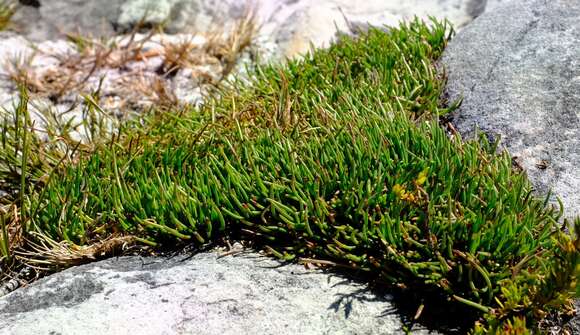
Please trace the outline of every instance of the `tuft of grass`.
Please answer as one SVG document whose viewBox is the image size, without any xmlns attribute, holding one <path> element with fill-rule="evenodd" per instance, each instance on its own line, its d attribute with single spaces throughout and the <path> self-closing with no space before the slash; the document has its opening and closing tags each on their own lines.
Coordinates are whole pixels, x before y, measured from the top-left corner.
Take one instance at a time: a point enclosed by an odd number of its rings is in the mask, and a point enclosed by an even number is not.
<svg viewBox="0 0 580 335">
<path fill-rule="evenodd" d="M 229 31 L 225 31 L 223 28 L 217 27 L 208 34 L 207 41 L 201 49 L 190 40 L 184 40 L 176 44 L 168 44 L 164 45 L 164 59 L 163 70 L 165 75 L 170 75 L 175 74 L 176 70 L 206 63 L 212 64 L 212 58 L 214 63 L 221 64 L 221 77 L 215 84 L 226 78 L 234 69 L 237 64 L 241 54 L 251 46 L 258 28 L 256 22 L 255 9 L 248 7 L 240 18 L 235 22 Z"/>
<path fill-rule="evenodd" d="M 242 52 L 252 45 L 253 39 L 258 29 L 256 22 L 255 12 L 254 8 L 248 7 L 243 15 L 235 23 L 228 33 L 214 34 L 210 36 L 210 42 L 207 46 L 207 52 L 217 58 L 224 65 L 222 69 L 222 79 L 227 77 L 234 69 L 237 63 L 238 58 Z"/>
<path fill-rule="evenodd" d="M 463 306 L 477 322 L 472 332 L 516 332 L 535 328 L 548 313 L 571 310 L 570 298 L 575 294 L 580 245 L 580 218 L 575 222 L 576 230 L 568 234 L 558 224 L 562 211 L 532 196 L 530 183 L 523 174 L 513 169 L 508 153 L 496 154 L 497 144 L 485 140 L 462 142 L 458 136 L 449 137 L 437 120 L 455 106 L 440 108 L 445 78 L 438 75 L 435 66 L 452 32 L 446 23 L 416 21 L 385 32 L 374 28 L 357 39 L 345 37 L 328 50 L 319 50 L 299 61 L 289 61 L 285 66 L 258 66 L 248 86 L 234 80 L 224 87 L 201 108 L 146 117 L 142 126 L 130 125 L 113 140 L 51 176 L 42 188 L 29 190 L 22 220 L 28 242 L 14 253 L 20 260 L 44 267 L 71 265 L 105 256 L 133 244 L 157 248 L 187 244 L 203 246 L 225 238 L 245 239 L 286 261 L 323 262 L 368 273 L 369 277 L 428 296 L 439 296 Z M 97 246 L 111 240 L 111 248 Z"/>
<path fill-rule="evenodd" d="M 5 219 L 6 215 L 5 213 L 1 213 L 0 216 L 0 256 L 2 259 L 6 259 L 7 263 L 11 263 L 12 259 L 12 255 L 11 253 L 12 249 L 10 243 L 11 239 L 8 233 L 8 226 Z"/>
</svg>

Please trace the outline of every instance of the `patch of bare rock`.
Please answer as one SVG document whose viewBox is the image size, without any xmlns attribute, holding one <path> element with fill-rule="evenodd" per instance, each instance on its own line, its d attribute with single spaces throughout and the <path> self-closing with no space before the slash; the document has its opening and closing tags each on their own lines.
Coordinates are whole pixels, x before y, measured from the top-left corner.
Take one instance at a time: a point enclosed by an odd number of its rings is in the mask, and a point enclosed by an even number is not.
<svg viewBox="0 0 580 335">
<path fill-rule="evenodd" d="M 550 190 L 564 202 L 567 218 L 580 216 L 580 110 L 580 2 L 561 0 L 546 1 L 540 0 L 506 1 L 493 10 L 484 14 L 458 34 L 446 50 L 442 61 L 449 78 L 446 93 L 449 100 L 455 100 L 463 97 L 463 103 L 453 116 L 453 122 L 460 132 L 467 137 L 472 136 L 477 128 L 493 140 L 501 138 L 501 143 L 528 174 L 539 195 L 546 195 Z"/>
<path fill-rule="evenodd" d="M 338 276 L 307 269 L 299 265 L 285 265 L 255 253 L 247 253 L 219 258 L 218 253 L 202 253 L 189 258 L 179 257 L 171 259 L 157 258 L 122 257 L 68 269 L 56 275 L 45 278 L 0 299 L 0 334 L 13 335 L 38 334 L 139 334 L 143 335 L 176 334 L 239 335 L 254 334 L 396 334 L 404 332 L 401 317 L 395 311 L 391 296 L 374 294 L 363 285 Z M 434 334 L 415 325 L 414 334 Z"/>
</svg>

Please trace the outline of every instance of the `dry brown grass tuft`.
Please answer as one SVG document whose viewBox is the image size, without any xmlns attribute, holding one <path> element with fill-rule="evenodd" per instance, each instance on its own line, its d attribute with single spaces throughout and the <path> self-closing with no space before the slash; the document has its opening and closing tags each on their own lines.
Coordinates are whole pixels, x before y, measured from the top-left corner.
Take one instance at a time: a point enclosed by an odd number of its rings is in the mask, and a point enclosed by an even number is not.
<svg viewBox="0 0 580 335">
<path fill-rule="evenodd" d="M 10 79 L 18 85 L 24 85 L 29 92 L 48 98 L 54 102 L 58 102 L 63 96 L 71 93 L 84 94 L 92 93 L 93 89 L 88 89 L 89 84 L 95 84 L 89 80 L 94 79 L 103 69 L 120 69 L 124 67 L 130 62 L 139 59 L 144 44 L 153 36 L 153 32 L 142 39 L 136 40 L 136 31 L 120 42 L 111 41 L 107 42 L 93 40 L 79 36 L 69 35 L 69 40 L 74 42 L 78 52 L 57 53 L 48 55 L 58 60 L 56 66 L 40 72 L 32 66 L 34 59 L 38 54 L 38 52 L 25 59 L 18 58 L 11 61 L 7 67 Z"/>
<path fill-rule="evenodd" d="M 138 76 L 140 77 L 130 79 L 130 83 L 129 84 L 133 91 L 132 94 L 136 94 L 140 96 L 142 100 L 147 101 L 156 107 L 154 108 L 160 111 L 167 111 L 179 104 L 178 99 L 168 84 L 167 81 L 159 77 L 147 76 Z"/>
<path fill-rule="evenodd" d="M 201 54 L 199 45 L 194 43 L 193 39 L 185 39 L 177 43 L 163 43 L 163 60 L 162 71 L 164 76 L 171 76 L 176 74 L 179 69 L 187 68 L 204 63 L 203 55 Z"/>
<path fill-rule="evenodd" d="M 91 262 L 100 259 L 123 254 L 139 241 L 133 236 L 110 236 L 102 240 L 98 240 L 85 246 L 79 246 L 65 241 L 57 242 L 42 234 L 35 233 L 37 242 L 27 241 L 27 250 L 21 249 L 14 253 L 28 266 L 40 271 L 52 271 L 59 268 L 66 268 Z"/>
<path fill-rule="evenodd" d="M 0 215 L 2 222 L 0 236 L 0 245 L 2 245 L 3 250 L 0 254 L 0 261 L 4 259 L 9 260 L 11 257 L 11 252 L 21 247 L 24 241 L 23 236 L 23 231 L 20 219 L 18 207 L 14 204 L 10 205 L 7 205 L 0 207 Z"/>
<path fill-rule="evenodd" d="M 0 207 L 0 283 L 6 282 L 14 278 L 15 273 L 11 270 L 17 262 L 14 256 L 14 251 L 21 248 L 24 243 L 22 222 L 20 220 L 19 211 L 17 205 L 11 204 L 13 205 L 4 205 Z M 0 296 L 2 293 L 2 287 L 0 287 Z"/>
<path fill-rule="evenodd" d="M 170 75 L 174 74 L 176 70 L 189 67 L 207 64 L 212 65 L 221 65 L 221 78 L 223 79 L 232 72 L 242 52 L 251 46 L 258 29 L 254 9 L 247 9 L 244 15 L 237 21 L 229 31 L 224 31 L 221 27 L 217 26 L 207 36 L 207 42 L 202 48 L 194 44 L 192 40 L 185 40 L 176 44 L 164 44 L 164 64 L 163 68 L 166 75 Z"/>
<path fill-rule="evenodd" d="M 47 274 L 60 269 L 81 265 L 97 260 L 124 254 L 137 243 L 138 239 L 132 236 L 110 236 L 101 241 L 97 241 L 87 246 L 78 246 L 65 242 L 57 242 L 43 235 L 36 233 L 31 235 L 38 235 L 37 242 L 23 239 L 21 229 L 19 229 L 18 236 L 19 245 L 14 246 L 14 255 L 13 259 L 0 258 L 0 297 Z"/>
<path fill-rule="evenodd" d="M 235 67 L 237 60 L 243 50 L 251 46 L 253 40 L 258 29 L 256 18 L 256 13 L 254 8 L 248 8 L 243 16 L 238 20 L 230 31 L 226 33 L 216 34 L 211 35 L 207 44 L 207 53 L 217 58 L 223 64 L 222 77 L 223 78 L 230 74 Z"/>
</svg>

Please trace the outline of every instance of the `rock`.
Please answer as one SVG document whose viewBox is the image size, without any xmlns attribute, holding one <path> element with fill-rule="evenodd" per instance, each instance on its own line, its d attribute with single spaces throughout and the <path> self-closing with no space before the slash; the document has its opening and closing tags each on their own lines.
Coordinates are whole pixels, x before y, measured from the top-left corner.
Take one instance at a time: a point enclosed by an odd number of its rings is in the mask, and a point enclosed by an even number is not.
<svg viewBox="0 0 580 335">
<path fill-rule="evenodd" d="M 39 0 L 39 6 L 24 6 L 17 11 L 13 18 L 15 29 L 30 39 L 38 42 L 63 38 L 66 33 L 78 33 L 98 38 L 100 37 L 111 36 L 115 33 L 115 26 L 118 20 L 120 9 L 125 0 L 101 0 L 97 1 L 75 0 Z"/>
<path fill-rule="evenodd" d="M 443 60 L 449 79 L 446 92 L 450 101 L 464 96 L 463 106 L 452 116 L 455 126 L 464 136 L 471 136 L 477 127 L 493 139 L 500 137 L 503 145 L 526 171 L 539 194 L 546 194 L 550 188 L 563 200 L 568 218 L 580 215 L 580 114 L 580 9 L 580 2 L 563 0 L 524 0 L 507 2 L 484 14 L 458 34 L 446 50 Z"/>
<path fill-rule="evenodd" d="M 230 29 L 235 21 L 243 17 L 251 1 L 247 0 L 241 1 L 229 0 L 128 0 L 121 6 L 121 13 L 116 24 L 119 29 L 127 31 L 132 29 L 139 21 L 144 20 L 145 26 L 152 26 L 162 24 L 164 25 L 164 30 L 169 33 L 194 33 L 205 32 L 220 27 L 225 30 Z"/>
<path fill-rule="evenodd" d="M 207 32 L 223 25 L 229 26 L 244 14 L 243 9 L 247 1 L 225 0 L 107 0 L 97 1 L 75 0 L 39 0 L 34 3 L 21 1 L 22 5 L 13 17 L 14 29 L 28 38 L 37 42 L 64 38 L 66 34 L 77 33 L 97 38 L 104 37 L 110 37 L 119 33 L 125 33 L 133 29 L 137 23 L 142 23 L 146 28 L 163 23 L 167 33 L 200 33 Z"/>
<path fill-rule="evenodd" d="M 142 20 L 146 21 L 146 25 L 158 25 L 170 19 L 172 7 L 180 1 L 164 0 L 157 1 L 141 0 L 129 0 L 122 4 L 120 15 L 117 22 L 119 25 L 128 29 Z"/>
<path fill-rule="evenodd" d="M 580 316 L 577 314 L 580 314 L 580 299 L 575 300 L 576 315 L 573 320 L 569 323 L 570 334 L 580 334 Z"/>
<path fill-rule="evenodd" d="M 494 10 L 497 7 L 502 5 L 509 1 L 514 1 L 512 0 L 486 0 L 485 10 L 488 11 Z"/>
<path fill-rule="evenodd" d="M 378 333 L 391 334 L 403 332 L 399 316 L 389 311 L 393 306 L 389 296 L 378 296 L 368 291 L 364 286 L 335 275 L 327 274 L 297 265 L 282 265 L 276 261 L 253 253 L 218 258 L 216 253 L 202 253 L 189 258 L 182 257 L 173 259 L 128 257 L 107 260 L 69 269 L 45 278 L 0 298 L 0 334 L 192 334 L 374 334 Z M 427 330 L 416 330 L 417 334 L 426 334 Z"/>
<path fill-rule="evenodd" d="M 303 6 L 303 8 L 294 11 L 284 22 L 276 25 L 273 35 L 275 43 L 278 45 L 280 56 L 291 58 L 309 51 L 312 45 L 323 48 L 328 46 L 336 37 L 337 31 L 348 32 L 349 28 L 348 23 L 339 8 L 328 3 L 318 3 L 311 6 Z"/>
<path fill-rule="evenodd" d="M 23 59 L 29 57 L 33 52 L 29 42 L 24 37 L 8 32 L 0 32 L 0 78 L 4 79 L 0 81 L 0 106 L 8 109 L 13 102 L 17 88 L 10 80 L 9 68 L 14 61 L 18 59 Z"/>
</svg>

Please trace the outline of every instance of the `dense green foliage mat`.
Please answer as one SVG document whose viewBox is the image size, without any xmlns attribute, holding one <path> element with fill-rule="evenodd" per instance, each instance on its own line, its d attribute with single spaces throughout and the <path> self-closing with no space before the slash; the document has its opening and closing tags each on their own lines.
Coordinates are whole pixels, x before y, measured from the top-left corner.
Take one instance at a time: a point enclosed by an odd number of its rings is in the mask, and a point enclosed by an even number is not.
<svg viewBox="0 0 580 335">
<path fill-rule="evenodd" d="M 53 174 L 44 187 L 29 190 L 23 200 L 23 215 L 31 240 L 65 241 L 79 249 L 116 236 L 134 236 L 137 242 L 157 247 L 166 247 L 186 243 L 202 245 L 227 237 L 248 239 L 282 259 L 314 258 L 342 264 L 406 289 L 444 296 L 467 307 L 479 320 L 473 332 L 525 333 L 526 327 L 533 329 L 547 314 L 571 309 L 569 298 L 574 294 L 580 244 L 578 237 L 561 229 L 560 212 L 533 196 L 526 176 L 514 169 L 509 155 L 496 153 L 496 144 L 484 140 L 462 142 L 457 135 L 451 136 L 439 125 L 439 116 L 449 113 L 440 99 L 445 80 L 435 66 L 451 34 L 445 24 L 414 22 L 386 32 L 374 28 L 356 39 L 345 36 L 333 46 L 283 66 L 266 66 L 256 69 L 249 83 L 232 82 L 200 109 L 148 117 L 144 126 L 130 125 L 115 140 Z"/>
</svg>

